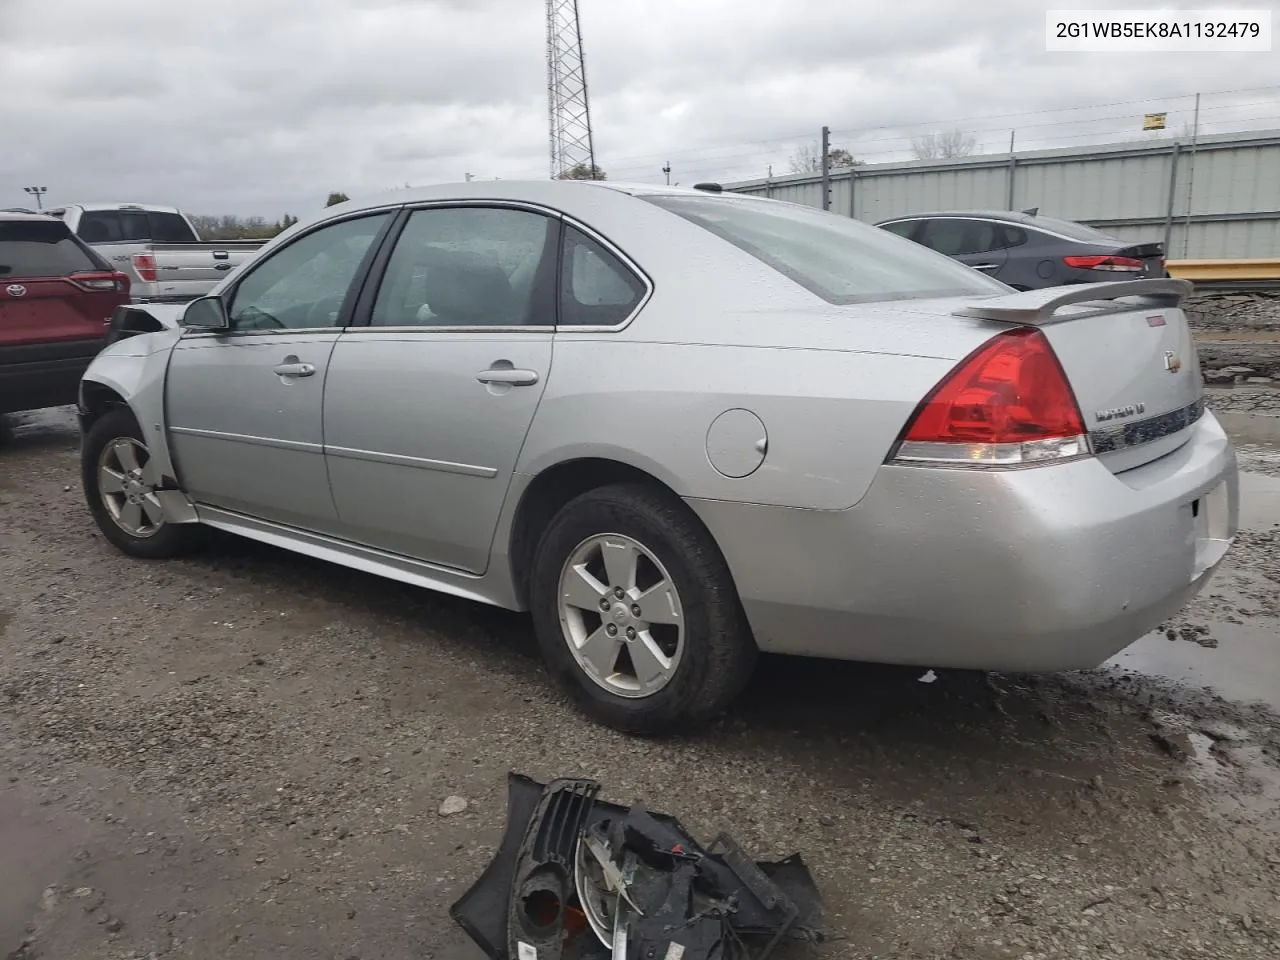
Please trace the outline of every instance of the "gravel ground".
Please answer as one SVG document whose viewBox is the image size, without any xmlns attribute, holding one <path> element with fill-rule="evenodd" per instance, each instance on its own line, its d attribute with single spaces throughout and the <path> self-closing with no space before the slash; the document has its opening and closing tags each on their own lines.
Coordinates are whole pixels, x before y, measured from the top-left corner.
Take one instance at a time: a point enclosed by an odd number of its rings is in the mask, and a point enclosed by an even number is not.
<svg viewBox="0 0 1280 960">
<path fill-rule="evenodd" d="M 1217 413 L 1245 413 L 1267 417 L 1280 417 L 1280 389 L 1269 387 L 1234 387 L 1220 388 L 1208 387 L 1206 391 L 1208 406 Z"/>
<path fill-rule="evenodd" d="M 476 958 L 446 911 L 489 861 L 505 820 L 505 773 L 597 776 L 608 798 L 672 811 L 704 837 L 726 827 L 759 857 L 802 852 L 814 869 L 839 938 L 820 949 L 829 958 L 1273 958 L 1280 954 L 1280 726 L 1271 711 L 1117 670 L 1035 680 L 955 673 L 921 684 L 916 671 L 768 659 L 739 710 L 700 736 L 660 743 L 626 738 L 582 721 L 543 680 L 526 620 L 228 538 L 184 562 L 146 563 L 117 555 L 93 529 L 79 496 L 75 434 L 67 422 L 23 429 L 0 454 L 0 913 L 0 955 L 15 958 Z M 1180 628 L 1232 615 L 1275 635 L 1276 535 L 1249 532 L 1217 588 L 1182 617 L 1169 648 L 1221 655 L 1181 636 Z M 449 796 L 468 801 L 461 813 L 440 813 Z"/>
</svg>

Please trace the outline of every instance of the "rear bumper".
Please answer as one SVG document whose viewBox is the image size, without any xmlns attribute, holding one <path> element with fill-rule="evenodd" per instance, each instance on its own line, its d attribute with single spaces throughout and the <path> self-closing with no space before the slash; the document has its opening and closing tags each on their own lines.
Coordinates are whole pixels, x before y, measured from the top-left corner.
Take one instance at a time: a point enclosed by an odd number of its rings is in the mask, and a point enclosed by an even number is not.
<svg viewBox="0 0 1280 960">
<path fill-rule="evenodd" d="M 76 403 L 79 380 L 104 342 L 100 340 L 85 340 L 26 345 L 18 347 L 0 347 L 0 414 Z"/>
<path fill-rule="evenodd" d="M 1205 585 L 1235 536 L 1238 512 L 1237 466 L 1231 443 L 1212 414 L 1206 413 L 1185 445 L 1152 463 L 1115 476 L 1096 460 L 1014 471 L 979 471 L 883 466 L 862 501 L 841 512 L 795 510 L 722 502 L 690 500 L 724 551 L 760 648 L 771 652 L 940 667 L 1040 672 L 1095 667 L 1175 613 Z"/>
</svg>

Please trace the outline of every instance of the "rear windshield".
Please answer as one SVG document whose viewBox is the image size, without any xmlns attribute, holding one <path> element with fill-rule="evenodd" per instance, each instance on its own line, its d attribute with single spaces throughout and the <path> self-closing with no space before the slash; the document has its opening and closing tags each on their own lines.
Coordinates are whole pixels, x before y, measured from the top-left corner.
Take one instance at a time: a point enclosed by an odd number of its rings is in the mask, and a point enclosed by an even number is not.
<svg viewBox="0 0 1280 960">
<path fill-rule="evenodd" d="M 793 204 L 748 198 L 653 196 L 644 199 L 702 227 L 753 256 L 831 304 L 1009 292 L 1007 287 L 968 267 L 913 242 L 852 219 Z"/>
<path fill-rule="evenodd" d="M 105 266 L 72 237 L 66 225 L 59 221 L 0 221 L 0 280 L 57 276 L 64 276 L 72 273 L 104 270 Z"/>
<path fill-rule="evenodd" d="M 178 243 L 195 242 L 197 238 L 188 223 L 180 214 L 165 212 L 150 212 L 148 216 L 151 229 L 151 239 L 157 243 Z"/>
<path fill-rule="evenodd" d="M 1031 222 L 1031 226 L 1039 226 L 1045 229 L 1069 238 L 1091 243 L 1106 242 L 1116 242 L 1116 238 L 1092 227 L 1082 224 L 1050 217 L 1036 215 Z"/>
</svg>

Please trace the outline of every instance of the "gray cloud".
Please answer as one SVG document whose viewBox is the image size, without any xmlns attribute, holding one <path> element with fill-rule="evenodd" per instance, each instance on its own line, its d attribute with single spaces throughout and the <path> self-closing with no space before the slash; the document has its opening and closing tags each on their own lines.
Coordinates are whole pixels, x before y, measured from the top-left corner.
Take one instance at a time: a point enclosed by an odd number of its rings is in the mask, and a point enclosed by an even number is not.
<svg viewBox="0 0 1280 960">
<path fill-rule="evenodd" d="M 225 0 L 214 6 L 137 0 L 0 0 L 0 206 L 24 203 L 23 184 L 48 184 L 52 202 L 123 199 L 174 203 L 196 213 L 307 214 L 333 189 L 355 194 L 464 176 L 547 176 L 543 4 L 537 0 Z M 841 145 L 870 160 L 901 158 L 911 135 L 956 120 L 992 150 L 1006 143 L 1012 126 L 1025 146 L 1110 139 L 1132 130 L 1145 110 L 1172 109 L 1177 123 L 1191 106 L 1180 94 L 1276 84 L 1275 54 L 1050 55 L 1043 50 L 1043 17 L 1052 0 L 984 0 L 983 4 L 920 0 L 878 6 L 811 0 L 786 4 L 722 0 L 580 0 L 599 161 L 613 178 L 659 180 L 663 161 L 671 159 L 677 179 L 760 176 L 770 163 L 785 173 L 786 158 L 826 122 Z M 1205 130 L 1280 126 L 1280 89 L 1206 98 Z"/>
</svg>

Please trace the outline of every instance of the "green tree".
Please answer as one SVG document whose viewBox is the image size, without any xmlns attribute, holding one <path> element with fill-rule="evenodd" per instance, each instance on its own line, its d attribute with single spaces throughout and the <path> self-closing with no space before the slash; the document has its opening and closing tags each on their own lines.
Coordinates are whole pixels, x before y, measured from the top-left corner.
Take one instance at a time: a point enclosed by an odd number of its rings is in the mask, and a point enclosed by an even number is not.
<svg viewBox="0 0 1280 960">
<path fill-rule="evenodd" d="M 331 192 L 329 195 L 325 205 L 327 207 L 342 203 L 350 200 L 349 196 L 341 192 Z"/>
<path fill-rule="evenodd" d="M 557 178 L 563 180 L 607 180 L 606 174 L 598 165 L 592 164 L 580 163 L 563 171 Z"/>
</svg>

